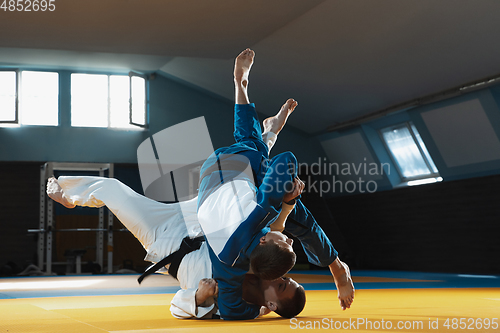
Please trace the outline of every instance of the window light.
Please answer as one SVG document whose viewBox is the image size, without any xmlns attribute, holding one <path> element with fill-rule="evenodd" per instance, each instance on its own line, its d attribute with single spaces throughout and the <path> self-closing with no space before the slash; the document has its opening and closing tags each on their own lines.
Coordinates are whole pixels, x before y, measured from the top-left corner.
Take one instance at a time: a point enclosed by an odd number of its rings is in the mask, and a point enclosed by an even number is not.
<svg viewBox="0 0 500 333">
<path fill-rule="evenodd" d="M 394 161 L 403 180 L 408 182 L 410 186 L 434 182 L 443 180 L 439 175 L 438 170 L 429 153 L 422 139 L 415 126 L 411 123 L 405 123 L 380 130 L 382 137 Z"/>
<path fill-rule="evenodd" d="M 43 72 L 21 71 L 21 78 L 20 113 L 20 123 L 23 125 L 34 125 L 57 126 L 58 122 L 59 83 L 58 73 L 48 72 Z"/>
<path fill-rule="evenodd" d="M 130 109 L 130 123 L 142 126 L 146 126 L 146 90 L 145 79 L 141 77 L 132 75 L 131 78 L 131 83 L 130 94 L 131 98 Z"/>
<path fill-rule="evenodd" d="M 101 127 L 124 128 L 132 129 L 146 126 L 146 82 L 144 78 L 135 76 L 115 75 L 79 74 L 72 74 L 71 79 L 71 125 L 83 127 Z"/>
<path fill-rule="evenodd" d="M 23 71 L 0 71 L 0 123 L 19 125 L 33 125 L 58 126 L 59 100 L 59 73 L 51 72 Z"/>
<path fill-rule="evenodd" d="M 108 127 L 108 75 L 71 74 L 71 126 L 94 127 Z"/>
<path fill-rule="evenodd" d="M 128 76 L 123 76 L 112 75 L 110 78 L 110 110 L 109 108 L 110 116 L 110 127 L 119 128 L 119 127 L 124 128 L 131 127 L 129 119 L 129 96 L 130 84 Z"/>
</svg>

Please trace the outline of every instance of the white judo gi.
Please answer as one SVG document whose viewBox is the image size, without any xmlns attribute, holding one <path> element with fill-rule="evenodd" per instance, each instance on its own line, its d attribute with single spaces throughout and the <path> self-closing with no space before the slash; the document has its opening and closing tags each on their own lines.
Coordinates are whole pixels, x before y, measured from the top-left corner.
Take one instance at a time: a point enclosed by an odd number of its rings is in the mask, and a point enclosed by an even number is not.
<svg viewBox="0 0 500 333">
<path fill-rule="evenodd" d="M 202 234 L 197 217 L 197 198 L 187 201 L 171 204 L 165 204 L 152 200 L 137 193 L 127 186 L 115 179 L 96 177 L 71 177 L 61 176 L 58 180 L 59 184 L 64 191 L 65 198 L 74 205 L 99 208 L 106 205 L 133 235 L 141 242 L 147 253 L 145 260 L 155 263 L 179 249 L 182 239 L 188 236 L 193 238 Z M 177 292 L 171 304 L 171 311 L 173 316 L 179 318 L 204 317 L 216 310 L 213 305 L 209 307 L 196 307 L 195 295 L 200 279 L 212 277 L 212 269 L 206 242 L 203 242 L 199 250 L 188 253 L 181 261 L 177 275 L 182 290 Z"/>
<path fill-rule="evenodd" d="M 57 179 L 64 192 L 64 197 L 73 205 L 98 208 L 106 205 L 129 231 L 141 242 L 147 253 L 145 260 L 155 263 L 179 249 L 182 239 L 188 236 L 192 238 L 202 235 L 197 215 L 197 197 L 187 201 L 171 204 L 161 203 L 140 195 L 119 181 L 112 178 L 77 176 L 61 176 Z M 177 277 L 182 289 L 178 291 L 172 300 L 170 310 L 173 316 L 180 319 L 191 318 L 211 318 L 218 310 L 215 303 L 207 307 L 196 306 L 195 295 L 200 279 L 212 277 L 212 267 L 206 242 L 202 242 L 200 249 L 189 253 L 183 258 L 179 266 Z M 276 141 L 276 135 L 272 133 L 264 133 L 263 138 L 270 150 Z M 294 206 L 290 206 L 283 209 L 279 219 L 282 224 Z"/>
</svg>

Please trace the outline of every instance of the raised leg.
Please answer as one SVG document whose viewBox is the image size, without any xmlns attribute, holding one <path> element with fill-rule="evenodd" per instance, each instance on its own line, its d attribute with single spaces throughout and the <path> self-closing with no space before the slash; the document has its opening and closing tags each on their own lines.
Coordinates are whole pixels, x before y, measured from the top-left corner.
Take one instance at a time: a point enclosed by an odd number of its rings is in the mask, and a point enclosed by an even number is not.
<svg viewBox="0 0 500 333">
<path fill-rule="evenodd" d="M 295 108 L 298 104 L 295 100 L 289 99 L 281 108 L 275 116 L 267 118 L 263 121 L 263 128 L 264 130 L 262 134 L 263 141 L 268 145 L 269 154 L 277 139 L 277 136 L 284 126 L 285 125 L 289 115 L 293 112 Z"/>
<path fill-rule="evenodd" d="M 248 80 L 251 67 L 252 67 L 255 54 L 253 50 L 248 48 L 243 51 L 236 57 L 234 70 L 235 98 L 236 104 L 248 104 L 250 103 L 247 90 L 248 86 Z"/>
<path fill-rule="evenodd" d="M 55 195 L 48 195 L 59 203 L 66 202 L 72 205 L 98 208 L 106 205 L 121 222 L 142 244 L 148 250 L 159 237 L 163 237 L 164 242 L 159 250 L 154 252 L 161 258 L 152 258 L 147 260 L 156 262 L 178 248 L 181 240 L 188 234 L 186 221 L 191 219 L 191 215 L 196 216 L 196 198 L 183 203 L 167 204 L 161 203 L 140 195 L 124 184 L 113 178 L 93 177 L 82 176 L 78 177 L 63 177 L 58 180 L 52 178 L 50 187 L 55 190 Z"/>
<path fill-rule="evenodd" d="M 251 68 L 253 64 L 255 53 L 251 49 L 246 49 L 239 54 L 235 60 L 234 72 L 235 96 L 234 131 L 234 135 L 235 141 L 239 144 L 246 145 L 261 152 L 265 158 L 268 158 L 269 146 L 263 141 L 262 130 L 258 116 L 255 110 L 255 105 L 249 101 L 248 94 L 248 79 Z"/>
<path fill-rule="evenodd" d="M 277 136 L 286 123 L 287 119 L 294 110 L 299 103 L 292 98 L 288 99 L 275 116 L 267 118 L 263 122 L 264 132 L 270 132 L 275 133 Z"/>
</svg>

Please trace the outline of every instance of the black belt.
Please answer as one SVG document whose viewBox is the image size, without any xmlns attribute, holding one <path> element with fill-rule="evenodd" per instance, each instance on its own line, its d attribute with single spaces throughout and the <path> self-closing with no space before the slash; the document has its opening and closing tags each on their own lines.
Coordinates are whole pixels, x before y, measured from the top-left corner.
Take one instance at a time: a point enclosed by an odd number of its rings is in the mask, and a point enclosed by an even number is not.
<svg viewBox="0 0 500 333">
<path fill-rule="evenodd" d="M 187 255 L 189 253 L 199 249 L 204 241 L 205 240 L 203 236 L 195 237 L 197 238 L 192 239 L 187 236 L 182 241 L 181 245 L 179 249 L 163 259 L 145 271 L 138 279 L 139 285 L 143 279 L 152 274 L 164 266 L 170 263 L 169 271 L 169 275 L 170 275 L 177 279 L 177 274 L 180 263 L 186 254 Z"/>
</svg>

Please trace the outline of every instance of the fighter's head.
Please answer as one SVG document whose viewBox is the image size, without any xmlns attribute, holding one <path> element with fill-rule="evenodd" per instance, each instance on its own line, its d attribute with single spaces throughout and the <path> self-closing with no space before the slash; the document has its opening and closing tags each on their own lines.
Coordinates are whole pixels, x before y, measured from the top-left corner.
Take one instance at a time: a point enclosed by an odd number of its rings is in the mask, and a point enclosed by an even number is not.
<svg viewBox="0 0 500 333">
<path fill-rule="evenodd" d="M 298 315 L 303 310 L 306 300 L 304 287 L 292 279 L 284 277 L 273 281 L 271 283 L 264 292 L 266 304 L 268 308 L 274 311 L 281 316 L 285 318 L 292 318 Z"/>
<path fill-rule="evenodd" d="M 285 318 L 292 318 L 298 315 L 304 308 L 306 300 L 304 288 L 291 278 L 283 277 L 272 281 L 268 280 L 262 280 L 251 274 L 247 274 L 243 287 L 243 297 L 246 301 L 263 306 Z"/>
<path fill-rule="evenodd" d="M 250 262 L 253 273 L 263 280 L 274 280 L 286 274 L 294 265 L 296 260 L 296 256 L 292 247 L 293 240 L 279 232 L 271 231 L 261 238 L 259 244 L 252 252 L 250 256 Z"/>
</svg>

